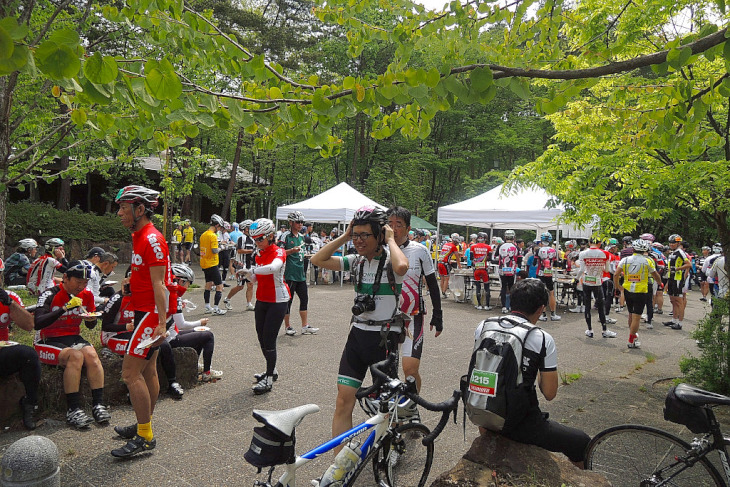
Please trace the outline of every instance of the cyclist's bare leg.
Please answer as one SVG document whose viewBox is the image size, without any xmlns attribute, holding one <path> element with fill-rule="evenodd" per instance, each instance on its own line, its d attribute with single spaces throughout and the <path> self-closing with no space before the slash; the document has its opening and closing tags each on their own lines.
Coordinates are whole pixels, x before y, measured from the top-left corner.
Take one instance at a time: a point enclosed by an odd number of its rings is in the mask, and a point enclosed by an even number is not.
<svg viewBox="0 0 730 487">
<path fill-rule="evenodd" d="M 414 377 L 416 381 L 417 392 L 420 392 L 422 379 L 419 372 L 420 360 L 412 357 L 401 357 L 402 362 L 404 375 L 406 378 L 410 376 Z"/>
<path fill-rule="evenodd" d="M 337 387 L 338 390 L 336 402 L 336 406 L 333 418 L 332 427 L 332 436 L 333 438 L 346 431 L 352 428 L 353 424 L 352 416 L 356 400 L 355 396 L 357 389 L 353 387 L 347 386 L 339 383 Z M 334 451 L 335 455 L 343 448 L 339 445 Z"/>
<path fill-rule="evenodd" d="M 640 325 L 640 315 L 638 314 L 630 314 L 629 317 L 629 322 L 630 334 L 635 336 L 638 332 Z"/>
<path fill-rule="evenodd" d="M 126 384 L 130 394 L 130 399 L 137 419 L 137 423 L 142 424 L 150 423 L 151 418 L 151 402 L 150 391 L 143 375 L 146 367 L 151 363 L 143 358 L 125 355 L 123 360 L 122 369 L 122 379 Z"/>
</svg>

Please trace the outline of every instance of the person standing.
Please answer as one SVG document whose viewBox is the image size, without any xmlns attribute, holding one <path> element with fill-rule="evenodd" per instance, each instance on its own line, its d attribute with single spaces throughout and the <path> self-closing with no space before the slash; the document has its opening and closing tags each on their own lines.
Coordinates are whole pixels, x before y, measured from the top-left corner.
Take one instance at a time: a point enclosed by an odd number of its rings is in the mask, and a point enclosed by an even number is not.
<svg viewBox="0 0 730 487">
<path fill-rule="evenodd" d="M 668 261 L 668 280 L 667 293 L 670 298 L 670 302 L 672 306 L 672 320 L 662 324 L 676 330 L 681 330 L 686 306 L 686 293 L 688 285 L 688 281 L 687 277 L 690 271 L 691 265 L 691 260 L 683 249 L 682 246 L 683 239 L 679 234 L 674 234 L 669 237 L 669 246 L 671 251 Z"/>
<path fill-rule="evenodd" d="M 185 220 L 185 226 L 182 231 L 183 237 L 181 251 L 181 257 L 184 251 L 184 259 L 181 263 L 187 263 L 189 266 L 191 263 L 191 251 L 193 247 L 196 231 L 195 233 L 195 228 L 191 226 L 190 220 Z"/>
<path fill-rule="evenodd" d="M 486 244 L 487 236 L 485 232 L 479 232 L 475 242 L 470 248 L 474 270 L 473 279 L 475 286 L 475 295 L 477 303 L 474 308 L 481 310 L 490 310 L 493 308 L 490 306 L 491 294 L 488 270 L 488 263 L 492 250 L 490 246 Z M 485 299 L 484 300 L 485 304 L 482 305 L 481 293 L 482 285 L 484 286 Z"/>
<path fill-rule="evenodd" d="M 429 290 L 432 308 L 432 316 L 429 329 L 435 330 L 435 338 L 443 332 L 443 316 L 441 306 L 441 300 L 433 262 L 426 247 L 419 242 L 409 240 L 408 235 L 410 228 L 411 212 L 405 208 L 397 206 L 387 210 L 388 223 L 393 230 L 395 241 L 409 261 L 409 268 L 403 280 L 400 303 L 400 311 L 413 318 L 406 324 L 406 336 L 401 348 L 402 365 L 405 377 L 413 376 L 416 380 L 416 389 L 420 391 L 422 381 L 419 371 L 423 348 L 424 334 L 424 317 L 427 313 L 423 293 L 423 286 L 424 278 Z"/>
<path fill-rule="evenodd" d="M 439 252 L 438 263 L 438 269 L 441 280 L 440 288 L 441 286 L 442 297 L 446 298 L 449 285 L 450 276 L 452 269 L 457 268 L 461 269 L 461 257 L 458 246 L 458 234 L 454 233 L 449 240 L 443 243 Z"/>
<path fill-rule="evenodd" d="M 549 296 L 549 301 L 550 317 L 551 321 L 557 321 L 562 320 L 560 316 L 556 314 L 556 301 L 554 289 L 554 285 L 553 272 L 558 259 L 556 250 L 551 246 L 552 240 L 552 235 L 548 232 L 541 234 L 540 245 L 536 255 L 537 265 L 537 276 L 545 285 L 548 290 Z M 547 316 L 543 309 L 543 315 L 538 319 L 541 321 L 547 321 Z"/>
<path fill-rule="evenodd" d="M 510 306 L 510 291 L 515 281 L 515 275 L 518 269 L 518 264 L 517 259 L 519 251 L 514 242 L 515 238 L 515 234 L 514 230 L 505 230 L 505 242 L 498 247 L 495 253 L 498 258 L 498 274 L 500 278 L 501 289 L 500 290 L 500 297 L 502 308 L 502 313 L 505 314 L 509 312 Z"/>
<path fill-rule="evenodd" d="M 278 379 L 276 341 L 290 300 L 291 294 L 284 278 L 284 267 L 286 260 L 286 252 L 275 244 L 275 234 L 276 230 L 273 221 L 262 217 L 251 224 L 249 232 L 257 247 L 255 258 L 256 266 L 245 271 L 245 277 L 252 282 L 257 282 L 255 313 L 256 332 L 261 350 L 266 362 L 266 372 L 254 375 L 256 383 L 252 389 L 255 395 L 265 394 L 272 390 L 273 382 Z"/>
<path fill-rule="evenodd" d="M 237 285 L 230 289 L 228 294 L 224 301 L 224 306 L 228 310 L 232 309 L 231 299 L 245 287 L 246 291 L 247 311 L 254 311 L 255 308 L 252 302 L 253 298 L 253 283 L 245 277 L 245 269 L 251 269 L 254 264 L 254 251 L 256 247 L 253 240 L 249 235 L 249 228 L 253 221 L 248 219 L 240 223 L 241 234 L 236 241 L 235 257 L 232 262 L 236 270 Z"/>
<path fill-rule="evenodd" d="M 212 214 L 210 222 L 210 227 L 200 236 L 200 264 L 204 274 L 205 282 L 204 298 L 206 314 L 223 315 L 227 312 L 219 308 L 219 304 L 222 296 L 223 284 L 219 266 L 219 255 L 220 250 L 218 241 L 217 232 L 223 228 L 224 222 L 222 218 L 216 214 Z M 215 286 L 215 290 L 214 307 L 210 306 L 210 296 L 213 286 Z"/>
<path fill-rule="evenodd" d="M 289 213 L 288 218 L 290 229 L 280 235 L 277 245 L 285 250 L 286 256 L 286 263 L 284 276 L 291 295 L 284 318 L 287 336 L 292 336 L 297 333 L 290 325 L 290 312 L 293 301 L 294 293 L 299 297 L 299 313 L 301 320 L 301 335 L 316 334 L 320 329 L 308 325 L 308 291 L 303 259 L 304 251 L 304 236 L 301 232 L 304 222 L 304 216 L 299 210 Z"/>
<path fill-rule="evenodd" d="M 136 417 L 136 424 L 113 428 L 121 437 L 130 440 L 124 446 L 110 451 L 113 456 L 123 458 L 154 449 L 156 444 L 152 428 L 152 417 L 160 389 L 156 367 L 159 345 L 164 339 L 168 311 L 170 304 L 168 288 L 172 285 L 169 252 L 164 236 L 152 224 L 151 219 L 158 202 L 159 192 L 138 185 L 130 185 L 121 189 L 114 201 L 119 204 L 118 215 L 123 225 L 131 230 L 133 249 L 130 278 L 131 306 L 134 311 L 133 329 L 122 364 L 122 378 L 129 390 L 130 398 Z M 140 346 L 150 338 L 156 340 L 149 346 Z"/>
<path fill-rule="evenodd" d="M 593 333 L 591 321 L 592 303 L 592 298 L 595 297 L 599 318 L 602 328 L 602 338 L 615 338 L 617 334 L 607 328 L 606 309 L 604 299 L 603 285 L 604 275 L 609 271 L 609 260 L 608 253 L 601 248 L 601 239 L 594 235 L 590 240 L 590 248 L 580 252 L 577 260 L 579 268 L 576 277 L 582 285 L 583 293 L 582 307 L 587 327 L 585 334 L 588 338 L 593 338 Z"/>
<path fill-rule="evenodd" d="M 172 232 L 171 238 L 170 253 L 171 257 L 173 261 L 182 262 L 181 256 L 183 251 L 182 246 L 183 235 L 182 234 L 182 223 L 178 222 L 175 226 L 175 228 Z"/>
</svg>

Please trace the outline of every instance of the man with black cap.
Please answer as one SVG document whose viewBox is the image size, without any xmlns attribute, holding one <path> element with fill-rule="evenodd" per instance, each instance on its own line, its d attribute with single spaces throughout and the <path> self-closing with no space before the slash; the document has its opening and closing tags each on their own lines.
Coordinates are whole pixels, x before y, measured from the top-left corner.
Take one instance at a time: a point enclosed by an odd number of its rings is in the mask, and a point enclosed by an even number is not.
<svg viewBox="0 0 730 487">
<path fill-rule="evenodd" d="M 86 254 L 86 260 L 93 265 L 94 271 L 89 281 L 88 287 L 93 292 L 96 307 L 103 307 L 114 293 L 114 289 L 110 286 L 104 285 L 104 281 L 112 274 L 114 269 L 118 263 L 118 257 L 114 254 L 106 251 L 100 247 L 94 247 Z"/>
</svg>

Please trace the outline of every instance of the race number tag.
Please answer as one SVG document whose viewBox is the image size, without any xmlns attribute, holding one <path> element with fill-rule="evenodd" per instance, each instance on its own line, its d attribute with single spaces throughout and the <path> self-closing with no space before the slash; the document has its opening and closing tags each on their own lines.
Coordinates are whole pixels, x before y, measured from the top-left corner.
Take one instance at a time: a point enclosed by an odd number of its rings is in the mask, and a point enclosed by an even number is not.
<svg viewBox="0 0 730 487">
<path fill-rule="evenodd" d="M 597 282 L 597 278 L 594 276 L 585 276 L 584 281 L 586 283 L 593 283 L 593 284 Z"/>
<path fill-rule="evenodd" d="M 503 267 L 502 270 L 504 274 L 513 274 L 513 268 L 511 267 Z"/>
<path fill-rule="evenodd" d="M 498 374 L 494 372 L 483 371 L 475 369 L 472 372 L 469 383 L 469 391 L 473 393 L 490 397 L 496 396 Z"/>
<path fill-rule="evenodd" d="M 553 272 L 552 268 L 546 268 L 545 270 L 544 268 L 543 274 L 546 276 L 550 276 L 554 273 Z"/>
<path fill-rule="evenodd" d="M 641 282 L 641 274 L 633 274 L 629 273 L 627 276 L 627 281 L 630 282 Z"/>
</svg>

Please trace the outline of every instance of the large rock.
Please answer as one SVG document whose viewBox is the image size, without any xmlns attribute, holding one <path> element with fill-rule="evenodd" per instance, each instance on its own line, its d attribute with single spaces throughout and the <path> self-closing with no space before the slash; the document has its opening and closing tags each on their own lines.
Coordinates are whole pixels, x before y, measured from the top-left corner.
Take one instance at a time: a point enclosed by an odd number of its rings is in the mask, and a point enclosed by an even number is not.
<svg viewBox="0 0 730 487">
<path fill-rule="evenodd" d="M 553 453 L 536 446 L 518 443 L 491 432 L 487 432 L 474 440 L 470 449 L 453 469 L 440 475 L 430 487 L 494 487 L 506 485 L 510 486 L 573 487 L 610 487 L 611 485 L 604 477 L 594 472 L 581 470 L 573 465 L 565 456 Z"/>
<path fill-rule="evenodd" d="M 17 441 L 8 447 L 0 462 L 0 485 L 4 487 L 25 486 L 48 487 L 60 487 L 60 477 L 59 456 L 57 447 L 50 439 L 40 436 L 28 436 Z"/>
</svg>

